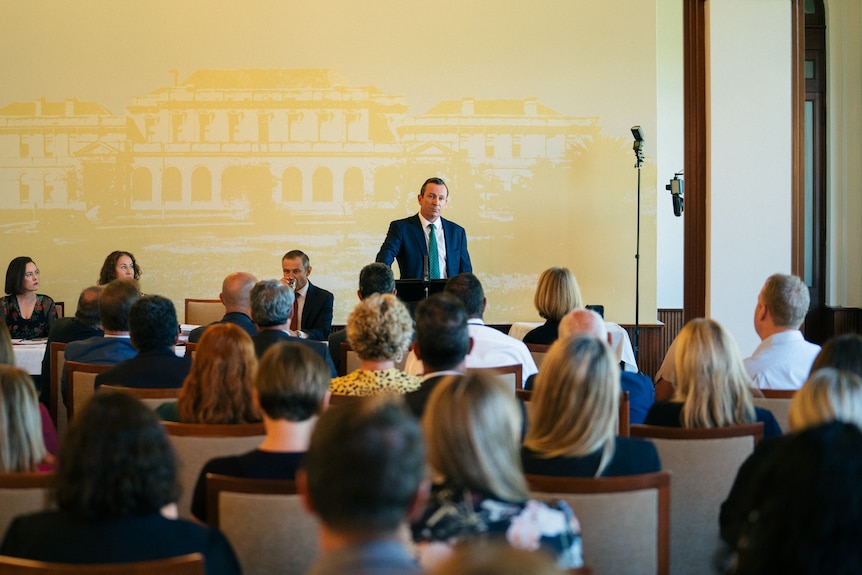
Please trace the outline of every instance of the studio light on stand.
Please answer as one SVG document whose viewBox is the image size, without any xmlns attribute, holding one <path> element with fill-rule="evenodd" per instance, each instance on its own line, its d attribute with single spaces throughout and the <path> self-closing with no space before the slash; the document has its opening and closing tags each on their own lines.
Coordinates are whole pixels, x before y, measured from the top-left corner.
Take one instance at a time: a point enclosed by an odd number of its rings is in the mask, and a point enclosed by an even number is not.
<svg viewBox="0 0 862 575">
<path fill-rule="evenodd" d="M 643 151 L 645 138 L 642 130 L 640 126 L 635 126 L 631 128 L 634 139 L 633 148 L 636 158 L 636 162 L 634 166 L 637 170 L 637 221 L 636 244 L 636 254 L 635 254 L 636 266 L 635 318 L 633 349 L 635 360 L 637 363 L 639 355 L 639 267 L 640 245 L 641 211 L 641 171 L 644 155 Z"/>
</svg>

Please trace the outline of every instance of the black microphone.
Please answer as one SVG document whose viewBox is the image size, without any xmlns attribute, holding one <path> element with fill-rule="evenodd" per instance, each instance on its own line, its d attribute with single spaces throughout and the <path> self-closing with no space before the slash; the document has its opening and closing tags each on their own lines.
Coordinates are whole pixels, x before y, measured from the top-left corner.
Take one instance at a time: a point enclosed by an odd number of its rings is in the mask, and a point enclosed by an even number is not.
<svg viewBox="0 0 862 575">
<path fill-rule="evenodd" d="M 423 258 L 423 281 L 430 281 L 429 260 L 429 256 L 425 255 Z"/>
</svg>

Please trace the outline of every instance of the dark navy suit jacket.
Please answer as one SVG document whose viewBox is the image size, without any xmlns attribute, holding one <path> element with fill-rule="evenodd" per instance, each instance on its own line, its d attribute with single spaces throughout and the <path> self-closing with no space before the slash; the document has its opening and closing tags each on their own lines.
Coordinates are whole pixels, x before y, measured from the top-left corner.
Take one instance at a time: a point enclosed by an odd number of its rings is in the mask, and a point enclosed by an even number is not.
<svg viewBox="0 0 862 575">
<path fill-rule="evenodd" d="M 387 235 L 376 257 L 376 261 L 390 265 L 397 260 L 400 270 L 400 279 L 423 279 L 423 258 L 428 255 L 427 243 L 418 213 L 417 214 L 407 218 L 391 222 Z M 447 278 L 465 272 L 472 272 L 472 266 L 467 248 L 466 234 L 464 228 L 450 221 L 441 218 L 446 250 Z"/>
<path fill-rule="evenodd" d="M 303 339 L 291 336 L 281 330 L 261 330 L 257 335 L 252 337 L 257 357 L 260 358 L 269 347 L 281 341 L 285 341 L 304 345 L 310 348 L 323 358 L 330 371 L 332 379 L 338 376 L 330 354 L 327 343 L 308 339 Z"/>
<path fill-rule="evenodd" d="M 334 301 L 334 294 L 310 283 L 307 291 L 302 313 L 301 330 L 307 334 L 309 339 L 326 342 L 331 331 Z"/>
</svg>

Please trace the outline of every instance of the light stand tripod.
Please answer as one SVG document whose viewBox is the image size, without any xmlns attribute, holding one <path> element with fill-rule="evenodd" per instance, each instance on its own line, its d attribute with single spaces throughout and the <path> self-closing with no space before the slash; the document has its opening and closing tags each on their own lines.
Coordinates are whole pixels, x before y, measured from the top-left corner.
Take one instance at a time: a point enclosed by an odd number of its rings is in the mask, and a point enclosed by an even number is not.
<svg viewBox="0 0 862 575">
<path fill-rule="evenodd" d="M 640 126 L 635 126 L 631 128 L 634 139 L 633 148 L 636 158 L 636 162 L 634 166 L 637 170 L 637 221 L 636 244 L 636 253 L 635 255 L 636 265 L 635 317 L 633 350 L 636 363 L 639 355 L 639 267 L 640 245 L 641 209 L 641 171 L 644 154 L 643 156 L 644 139 L 643 132 Z"/>
</svg>

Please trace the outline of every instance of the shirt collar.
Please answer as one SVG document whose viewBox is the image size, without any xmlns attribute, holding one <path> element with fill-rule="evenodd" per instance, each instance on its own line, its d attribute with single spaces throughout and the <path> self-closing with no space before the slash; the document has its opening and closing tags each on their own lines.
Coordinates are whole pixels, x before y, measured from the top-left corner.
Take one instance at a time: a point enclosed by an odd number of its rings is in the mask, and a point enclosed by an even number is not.
<svg viewBox="0 0 862 575">
<path fill-rule="evenodd" d="M 428 226 L 431 222 L 427 220 L 422 216 L 420 211 L 418 216 L 422 225 L 423 230 L 427 230 Z M 441 216 L 434 224 L 436 229 L 442 229 L 442 223 L 443 219 Z"/>
</svg>

